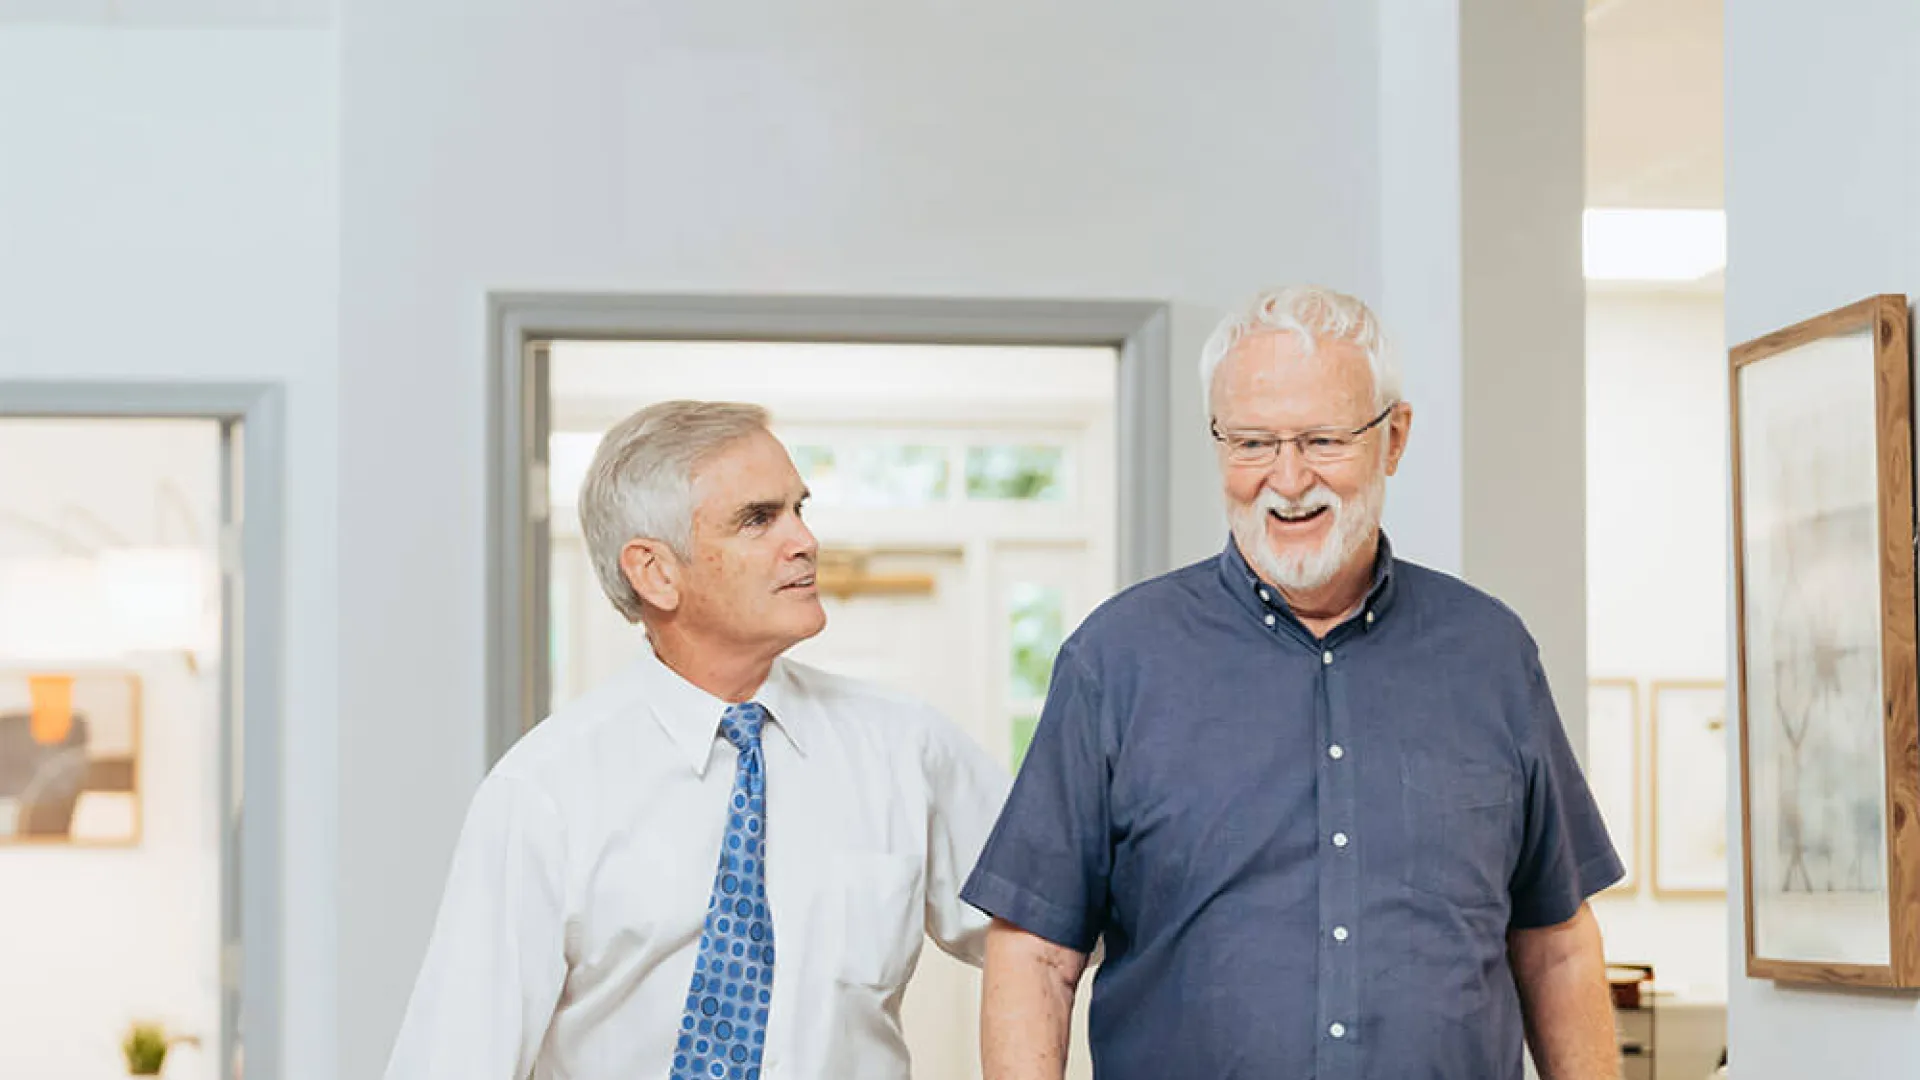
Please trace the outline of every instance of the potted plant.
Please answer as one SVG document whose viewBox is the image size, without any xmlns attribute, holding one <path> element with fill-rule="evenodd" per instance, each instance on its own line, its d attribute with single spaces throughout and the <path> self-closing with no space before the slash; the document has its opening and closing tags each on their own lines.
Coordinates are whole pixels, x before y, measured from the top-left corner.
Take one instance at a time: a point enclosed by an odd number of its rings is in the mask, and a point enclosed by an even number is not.
<svg viewBox="0 0 1920 1080">
<path fill-rule="evenodd" d="M 170 1034 L 163 1024 L 150 1021 L 139 1021 L 131 1024 L 121 1042 L 130 1077 L 159 1076 L 163 1070 L 166 1058 L 172 1047 L 179 1044 L 198 1045 L 198 1039 L 192 1035 Z"/>
</svg>

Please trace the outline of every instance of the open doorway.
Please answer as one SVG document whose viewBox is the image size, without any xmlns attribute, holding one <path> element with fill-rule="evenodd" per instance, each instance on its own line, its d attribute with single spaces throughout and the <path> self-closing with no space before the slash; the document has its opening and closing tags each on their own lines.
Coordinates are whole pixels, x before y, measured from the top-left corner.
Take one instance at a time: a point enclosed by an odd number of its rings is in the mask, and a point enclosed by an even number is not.
<svg viewBox="0 0 1920 1080">
<path fill-rule="evenodd" d="M 1166 312 L 1158 305 L 1117 303 L 503 298 L 496 301 L 497 399 L 492 611 L 495 685 L 492 748 L 496 756 L 551 707 L 614 670 L 645 645 L 599 595 L 578 540 L 574 495 L 601 431 L 649 402 L 678 397 L 744 400 L 765 405 L 815 495 L 808 517 L 823 545 L 821 581 L 829 628 L 794 651 L 799 661 L 901 687 L 938 707 L 1001 761 L 1016 766 L 1038 714 L 1055 649 L 1084 616 L 1116 589 L 1166 568 Z M 924 950 L 901 1013 L 917 1075 L 938 1080 L 977 1078 L 978 975 L 935 950 Z M 1087 1075 L 1082 1004 L 1073 1075 Z"/>
<path fill-rule="evenodd" d="M 1005 765 L 1015 766 L 1032 732 L 1063 637 L 1115 588 L 1117 537 L 1114 416 L 1118 356 L 1114 348 L 797 343 L 558 341 L 549 345 L 549 690 L 552 708 L 628 666 L 645 641 L 601 596 L 581 537 L 575 495 L 604 429 L 645 404 L 672 399 L 749 400 L 766 407 L 813 495 L 807 518 L 821 545 L 819 575 L 828 628 L 792 651 L 793 658 L 827 670 L 877 681 L 930 702 Z M 903 1021 L 917 1076 L 929 1080 L 976 1078 L 978 976 L 936 950 L 926 949 L 905 999 Z"/>
<path fill-rule="evenodd" d="M 0 383 L 0 889 L 10 900 L 0 942 L 10 973 L 0 1004 L 19 1029 L 0 1046 L 0 1073 L 11 1075 L 126 1075 L 167 1041 L 166 1076 L 221 1080 L 242 1076 L 243 1044 L 255 1054 L 254 1076 L 278 1075 L 278 782 L 281 410 L 279 390 L 261 386 Z M 128 1046 L 137 1023 L 161 1024 Z"/>
<path fill-rule="evenodd" d="M 1628 1078 L 1696 1080 L 1711 1074 L 1725 1045 L 1728 978 L 1727 889 L 1730 725 L 1726 708 L 1727 608 L 1727 365 L 1724 336 L 1725 235 L 1722 114 L 1723 5 L 1717 0 L 1587 0 L 1587 97 L 1586 327 L 1588 668 L 1591 675 L 1584 765 L 1629 877 L 1593 903 L 1622 980 L 1650 977 L 1628 994 L 1619 1022 Z"/>
</svg>

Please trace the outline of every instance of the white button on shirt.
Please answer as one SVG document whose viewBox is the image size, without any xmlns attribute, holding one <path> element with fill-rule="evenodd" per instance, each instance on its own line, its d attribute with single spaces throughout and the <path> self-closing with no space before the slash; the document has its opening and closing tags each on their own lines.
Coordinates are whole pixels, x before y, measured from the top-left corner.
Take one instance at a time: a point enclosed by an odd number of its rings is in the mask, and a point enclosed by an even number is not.
<svg viewBox="0 0 1920 1080">
<path fill-rule="evenodd" d="M 388 1080 L 661 1080 L 669 1075 L 722 840 L 738 754 L 718 732 L 725 703 L 684 681 L 649 653 L 627 671 L 544 722 L 522 739 L 481 784 L 457 846 L 439 918 L 388 1068 Z M 772 714 L 762 740 L 767 779 L 767 890 L 778 948 L 763 1064 L 768 1077 L 906 1078 L 909 1066 L 898 1017 L 898 998 L 926 936 L 963 961 L 980 963 L 987 920 L 957 895 L 1007 794 L 1006 773 L 964 732 L 922 704 L 879 688 L 782 659 L 756 697 Z"/>
</svg>

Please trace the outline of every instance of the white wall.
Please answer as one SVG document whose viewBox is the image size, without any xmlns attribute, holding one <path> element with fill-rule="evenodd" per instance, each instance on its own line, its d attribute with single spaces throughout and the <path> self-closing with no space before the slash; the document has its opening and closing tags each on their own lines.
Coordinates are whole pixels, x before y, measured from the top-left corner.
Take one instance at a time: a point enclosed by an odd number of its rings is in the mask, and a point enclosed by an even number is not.
<svg viewBox="0 0 1920 1080">
<path fill-rule="evenodd" d="M 1463 60 L 1458 1 L 1378 0 L 1381 290 L 1376 307 L 1395 340 L 1402 360 L 1403 392 L 1415 411 L 1413 438 L 1389 498 L 1386 524 L 1401 554 L 1454 574 L 1462 568 L 1466 526 L 1462 516 L 1463 282 L 1461 77 Z M 1417 531 L 1402 527 L 1417 522 Z"/>
<path fill-rule="evenodd" d="M 1576 5 L 1517 0 L 1463 0 L 1458 4 L 1460 95 L 1460 313 L 1462 336 L 1462 570 L 1466 578 L 1509 603 L 1530 625 L 1567 731 L 1580 746 L 1585 729 L 1584 575 L 1584 441 L 1576 437 L 1584 418 L 1580 211 L 1584 203 L 1582 58 L 1584 22 Z"/>
<path fill-rule="evenodd" d="M 334 930 L 330 911 L 335 870 L 336 561 L 332 533 L 337 467 L 335 396 L 337 245 L 334 38 L 326 28 L 240 29 L 195 25 L 189 5 L 178 4 L 180 20 L 167 29 L 0 24 L 0 337 L 0 378 L 275 380 L 289 393 L 288 551 L 289 606 L 284 794 L 286 1069 L 287 1080 L 334 1080 Z"/>
<path fill-rule="evenodd" d="M 141 679 L 139 770 L 141 835 L 137 847 L 99 848 L 0 845 L 0 896 L 6 897 L 0 944 L 10 974 L 0 981 L 0 1012 L 9 1034 L 0 1040 L 0 1076 L 110 1077 L 120 1063 L 119 1038 L 130 1020 L 152 1017 L 206 1040 L 208 1051 L 179 1050 L 167 1073 L 175 1080 L 211 1080 L 216 1074 L 220 1009 L 219 940 L 218 657 L 208 657 L 197 675 L 174 655 L 130 657 L 125 666 Z M 0 421 L 0 558 L 62 555 L 42 534 L 19 526 L 16 514 L 98 543 L 102 524 L 128 544 L 189 544 L 191 529 L 211 557 L 219 520 L 219 450 L 217 426 L 208 422 L 125 423 L 108 421 Z M 23 667 L 0 653 L 0 666 L 19 674 Z M 178 499 L 163 497 L 161 482 L 171 483 Z"/>
<path fill-rule="evenodd" d="M 1911 60 L 1920 47 L 1920 7 L 1903 0 L 1833 0 L 1814 13 L 1791 0 L 1748 0 L 1726 8 L 1727 207 L 1728 211 L 1727 339 L 1734 344 L 1871 294 L 1890 291 L 1920 296 L 1920 215 L 1913 192 L 1920 147 L 1913 118 L 1920 113 L 1920 69 Z M 1733 1066 L 1742 1080 L 1785 1080 L 1807 1076 L 1879 1078 L 1911 1076 L 1920 1053 L 1920 1001 L 1909 995 L 1865 995 L 1785 989 L 1743 977 L 1741 904 L 1734 899 L 1730 917 L 1735 973 L 1729 993 Z"/>
<path fill-rule="evenodd" d="M 1723 297 L 1711 292 L 1631 292 L 1595 291 L 1588 299 L 1587 429 L 1589 664 L 1595 677 L 1720 679 L 1726 670 L 1727 382 Z"/>
<path fill-rule="evenodd" d="M 1581 8 L 1522 0 L 1378 0 L 1382 310 L 1399 342 L 1414 419 L 1412 450 L 1388 501 L 1388 525 L 1404 554 L 1464 577 L 1513 606 L 1532 630 L 1567 728 L 1577 741 L 1584 730 L 1585 655 L 1582 398 L 1583 366 L 1579 215 L 1583 200 Z"/>
<path fill-rule="evenodd" d="M 1346 3 L 1122 5 L 1084 3 L 636 5 L 499 0 L 485 6 L 350 2 L 343 8 L 343 214 L 342 441 L 341 542 L 341 804 L 341 1076 L 376 1075 L 421 955 L 463 806 L 482 768 L 485 294 L 494 288 L 1172 298 L 1175 365 L 1167 391 L 1175 427 L 1172 551 L 1183 561 L 1217 550 L 1225 537 L 1191 362 L 1218 309 L 1261 283 L 1307 278 L 1377 294 L 1373 7 Z M 408 792 L 405 813 L 391 799 L 352 795 Z"/>
<path fill-rule="evenodd" d="M 1587 308 L 1587 658 L 1591 677 L 1633 679 L 1640 685 L 1641 765 L 1641 886 L 1636 895 L 1602 897 L 1595 902 L 1611 960 L 1654 964 L 1660 985 L 1696 1000 L 1725 1001 L 1727 985 L 1726 906 L 1723 899 L 1658 898 L 1652 893 L 1648 858 L 1653 808 L 1647 770 L 1650 733 L 1647 720 L 1652 680 L 1723 680 L 1727 658 L 1726 481 L 1726 357 L 1723 339 L 1724 303 L 1719 293 L 1615 290 L 1590 293 Z"/>
</svg>

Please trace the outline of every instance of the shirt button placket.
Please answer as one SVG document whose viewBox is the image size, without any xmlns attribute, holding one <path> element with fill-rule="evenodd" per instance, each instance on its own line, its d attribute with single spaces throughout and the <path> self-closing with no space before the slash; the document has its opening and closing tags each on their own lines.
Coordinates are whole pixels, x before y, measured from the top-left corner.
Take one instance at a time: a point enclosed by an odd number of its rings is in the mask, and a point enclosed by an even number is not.
<svg viewBox="0 0 1920 1080">
<path fill-rule="evenodd" d="M 1350 944 L 1360 912 L 1358 897 L 1359 870 L 1353 832 L 1358 822 L 1356 801 L 1358 777 L 1347 765 L 1354 731 L 1348 711 L 1349 668 L 1343 658 L 1341 671 L 1335 672 L 1336 650 L 1329 641 L 1320 645 L 1321 685 L 1327 704 L 1328 726 L 1322 734 L 1326 762 L 1320 766 L 1323 835 L 1326 844 L 1320 909 L 1322 980 L 1317 1005 L 1324 1036 L 1318 1055 L 1318 1074 L 1330 1080 L 1352 1080 L 1357 1065 L 1355 1033 L 1345 1018 L 1356 1016 L 1359 990 L 1358 956 Z M 1342 637 L 1341 649 L 1353 643 Z"/>
</svg>

